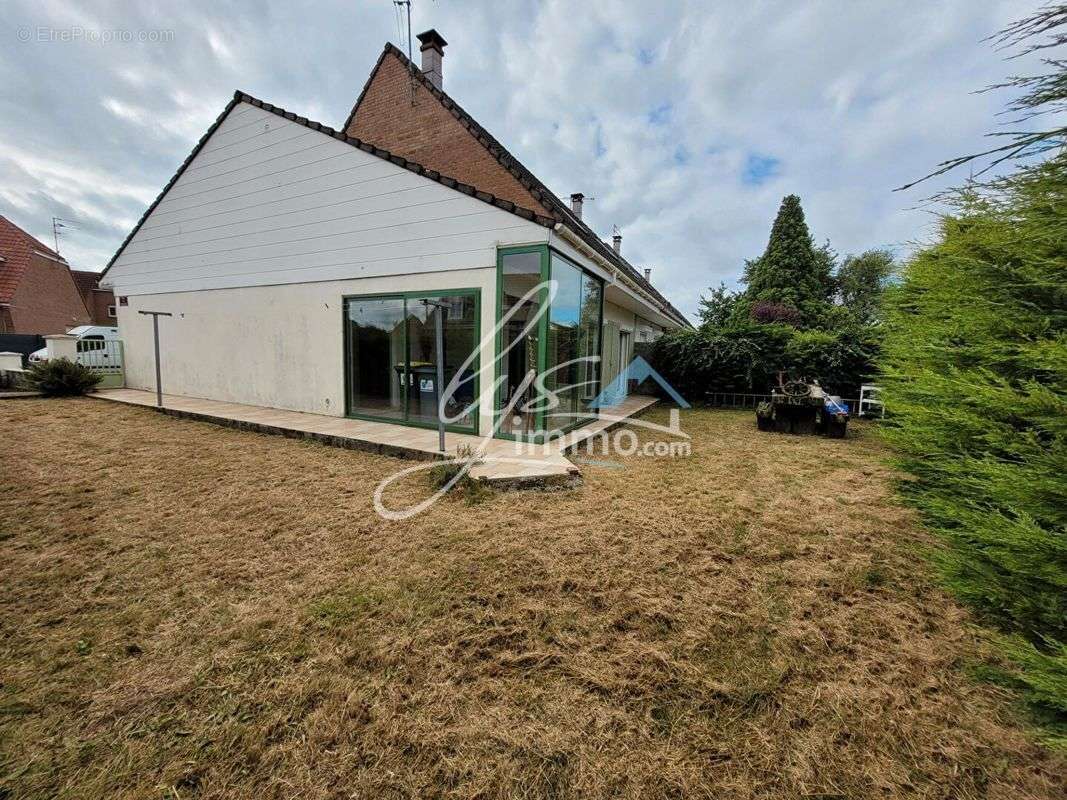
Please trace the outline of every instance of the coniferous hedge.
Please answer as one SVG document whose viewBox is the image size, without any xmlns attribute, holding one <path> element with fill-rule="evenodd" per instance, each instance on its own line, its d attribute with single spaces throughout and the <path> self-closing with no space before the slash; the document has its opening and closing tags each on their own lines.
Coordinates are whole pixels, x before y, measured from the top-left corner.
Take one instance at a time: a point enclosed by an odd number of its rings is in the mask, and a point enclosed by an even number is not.
<svg viewBox="0 0 1067 800">
<path fill-rule="evenodd" d="M 969 190 L 956 197 L 956 213 L 942 220 L 940 241 L 914 256 L 890 298 L 884 345 L 884 398 L 891 413 L 884 432 L 899 454 L 899 463 L 914 479 L 902 482 L 903 493 L 947 546 L 934 556 L 950 588 L 1005 635 L 999 642 L 1018 668 L 1016 679 L 1051 726 L 1053 740 L 1067 744 L 1067 167 L 1063 155 L 982 192 Z"/>
</svg>

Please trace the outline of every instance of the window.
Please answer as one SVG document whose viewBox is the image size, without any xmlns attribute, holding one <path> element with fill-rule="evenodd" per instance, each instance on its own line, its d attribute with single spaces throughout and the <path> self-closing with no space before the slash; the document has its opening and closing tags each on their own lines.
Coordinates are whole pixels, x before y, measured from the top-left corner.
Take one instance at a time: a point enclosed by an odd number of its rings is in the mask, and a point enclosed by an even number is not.
<svg viewBox="0 0 1067 800">
<path fill-rule="evenodd" d="M 545 384 L 555 393 L 558 404 L 546 415 L 546 429 L 551 433 L 560 432 L 578 424 L 580 420 L 593 415 L 589 405 L 599 392 L 600 358 L 600 330 L 602 307 L 602 286 L 601 281 L 553 252 L 551 262 L 551 278 L 557 282 L 557 291 L 549 312 L 549 327 L 546 370 L 548 374 Z"/>
<path fill-rule="evenodd" d="M 600 390 L 600 361 L 603 282 L 542 244 L 501 249 L 498 258 L 498 320 L 503 321 L 497 343 L 498 415 L 510 406 L 513 410 L 499 424 L 499 432 L 504 436 L 549 435 L 577 426 L 584 419 L 596 414 L 589 406 Z M 536 383 L 521 391 L 523 380 L 532 370 L 541 380 L 545 388 L 555 396 L 555 402 L 539 393 Z M 556 292 L 546 311 L 547 293 L 530 294 L 532 289 L 550 278 L 556 283 Z"/>
<path fill-rule="evenodd" d="M 458 376 L 457 383 L 446 402 L 447 425 L 468 431 L 477 431 L 477 357 L 464 366 L 479 344 L 478 290 L 455 290 L 444 293 L 409 293 L 395 296 L 346 298 L 344 303 L 347 410 L 349 414 L 429 427 L 438 425 L 438 394 Z M 436 327 L 438 314 L 442 316 L 444 353 L 444 387 L 437 387 Z"/>
<path fill-rule="evenodd" d="M 501 385 L 498 408 L 512 407 L 512 411 L 499 427 L 502 432 L 514 435 L 533 433 L 537 428 L 537 414 L 532 402 L 536 395 L 536 387 L 532 384 L 520 392 L 520 388 L 529 372 L 539 373 L 539 350 L 540 322 L 535 322 L 542 298 L 537 295 L 527 296 L 541 281 L 543 247 L 500 254 L 499 320 L 508 318 L 500 333 L 498 367 Z"/>
<path fill-rule="evenodd" d="M 110 318 L 117 318 L 116 308 L 114 305 L 107 305 L 107 316 Z"/>
<path fill-rule="evenodd" d="M 79 339 L 76 343 L 76 352 L 88 352 L 104 350 L 106 346 L 102 335 L 91 335 Z"/>
</svg>

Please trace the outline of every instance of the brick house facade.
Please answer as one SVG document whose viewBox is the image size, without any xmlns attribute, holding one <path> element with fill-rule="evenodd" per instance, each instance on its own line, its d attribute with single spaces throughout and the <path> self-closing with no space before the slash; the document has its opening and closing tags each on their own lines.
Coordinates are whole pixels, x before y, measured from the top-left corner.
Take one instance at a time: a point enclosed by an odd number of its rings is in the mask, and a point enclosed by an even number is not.
<svg viewBox="0 0 1067 800">
<path fill-rule="evenodd" d="M 80 270 L 70 270 L 94 325 L 114 326 L 116 322 L 115 298 L 112 291 L 99 287 L 100 273 Z"/>
<path fill-rule="evenodd" d="M 4 217 L 0 216 L 0 317 L 0 333 L 50 334 L 64 332 L 74 326 L 91 324 L 91 318 L 66 261 L 54 251 L 43 244 Z"/>
<path fill-rule="evenodd" d="M 435 95 L 419 72 L 414 75 L 406 58 L 391 45 L 385 49 L 343 128 L 346 134 L 381 146 L 395 154 L 462 181 L 543 216 L 550 213 L 488 150 L 489 143 L 482 145 L 473 137 L 464 113 L 453 102 L 451 110 Z"/>
</svg>

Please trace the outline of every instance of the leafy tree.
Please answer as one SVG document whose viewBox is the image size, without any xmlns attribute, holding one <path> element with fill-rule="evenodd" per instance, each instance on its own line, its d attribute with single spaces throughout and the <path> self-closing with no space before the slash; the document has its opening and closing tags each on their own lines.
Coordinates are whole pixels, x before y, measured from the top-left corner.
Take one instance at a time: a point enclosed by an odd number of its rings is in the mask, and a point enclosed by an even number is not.
<svg viewBox="0 0 1067 800">
<path fill-rule="evenodd" d="M 837 287 L 835 273 L 837 269 L 838 255 L 828 240 L 821 245 L 815 248 L 815 262 L 814 273 L 819 289 L 815 302 L 819 304 L 825 304 L 831 302 Z"/>
<path fill-rule="evenodd" d="M 824 386 L 847 397 L 857 397 L 860 384 L 869 379 L 879 351 L 878 333 L 863 318 L 844 306 L 830 302 L 836 290 L 837 255 L 828 242 L 814 247 L 797 197 L 784 198 L 764 256 L 746 263 L 745 279 L 749 287 L 742 293 L 730 292 L 723 283 L 701 298 L 702 329 L 697 333 L 682 331 L 662 337 L 648 355 L 657 370 L 695 403 L 717 393 L 769 393 L 777 381 L 778 371 L 819 380 Z M 869 255 L 848 258 L 837 275 L 855 276 L 855 283 L 862 282 Z M 880 279 L 861 296 L 864 303 L 874 306 L 884 281 Z"/>
<path fill-rule="evenodd" d="M 824 386 L 847 397 L 857 397 L 860 384 L 869 379 L 879 352 L 879 333 L 871 326 L 892 259 L 878 250 L 850 257 L 837 269 L 837 254 L 828 242 L 815 247 L 806 224 L 799 198 L 794 195 L 784 197 L 762 257 L 746 262 L 743 281 L 748 285 L 743 293 L 730 292 L 723 283 L 701 298 L 702 329 L 697 333 L 682 331 L 662 337 L 649 354 L 654 366 L 693 402 L 718 393 L 768 393 L 777 382 L 778 371 L 819 380 Z M 833 304 L 839 277 L 847 288 L 848 306 Z"/>
<path fill-rule="evenodd" d="M 895 269 L 894 257 L 890 251 L 882 249 L 872 249 L 857 255 L 850 255 L 845 258 L 837 271 L 836 278 L 838 299 L 844 307 L 851 311 L 856 320 L 864 324 L 870 324 L 879 320 L 885 288 Z"/>
<path fill-rule="evenodd" d="M 729 290 L 724 282 L 720 282 L 718 287 L 711 289 L 708 296 L 702 295 L 699 302 L 699 314 L 702 326 L 714 327 L 718 328 L 726 325 L 733 315 L 740 295 Z"/>
</svg>

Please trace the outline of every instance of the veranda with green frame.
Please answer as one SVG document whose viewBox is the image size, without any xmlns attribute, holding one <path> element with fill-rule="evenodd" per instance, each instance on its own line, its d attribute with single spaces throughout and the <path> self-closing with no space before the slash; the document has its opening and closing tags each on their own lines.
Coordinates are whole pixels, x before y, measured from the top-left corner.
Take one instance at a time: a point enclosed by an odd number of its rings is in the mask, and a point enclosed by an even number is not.
<svg viewBox="0 0 1067 800">
<path fill-rule="evenodd" d="M 496 268 L 496 313 L 495 370 L 494 374 L 496 389 L 493 407 L 494 427 L 498 424 L 504 401 L 504 386 L 501 380 L 503 359 L 503 333 L 500 323 L 503 315 L 504 281 L 503 265 L 505 256 L 532 253 L 540 253 L 540 282 L 544 284 L 551 279 L 551 264 L 553 254 L 586 275 L 590 275 L 599 282 L 601 289 L 599 315 L 597 323 L 598 339 L 598 356 L 603 357 L 603 344 L 604 280 L 584 269 L 563 253 L 547 244 L 532 244 L 498 248 Z M 548 350 L 550 319 L 547 289 L 541 289 L 538 301 L 541 310 L 537 328 L 537 370 L 539 375 L 544 375 L 548 369 Z M 496 438 L 542 443 L 549 437 L 545 427 L 546 409 L 539 404 L 535 411 L 535 432 L 527 435 L 518 435 L 504 431 L 498 431 L 494 434 Z M 595 413 L 578 419 L 555 433 L 562 435 L 598 417 Z M 598 372 L 598 394 L 603 385 L 602 363 Z"/>
</svg>

